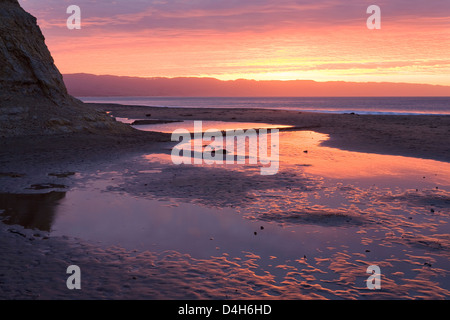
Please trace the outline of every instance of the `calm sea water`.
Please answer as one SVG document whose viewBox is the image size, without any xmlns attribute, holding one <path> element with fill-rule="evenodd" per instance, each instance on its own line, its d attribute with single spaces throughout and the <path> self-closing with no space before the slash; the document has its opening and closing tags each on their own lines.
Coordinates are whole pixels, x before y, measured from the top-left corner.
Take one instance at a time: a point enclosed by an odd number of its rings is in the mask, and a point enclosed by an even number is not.
<svg viewBox="0 0 450 320">
<path fill-rule="evenodd" d="M 319 97 L 315 98 L 305 97 L 283 97 L 266 98 L 206 97 L 90 97 L 79 97 L 83 102 L 100 103 L 113 103 L 129 105 L 138 105 L 162 107 L 187 107 L 210 108 L 258 108 L 303 111 L 334 113 L 348 113 L 353 112 L 363 114 L 443 114 L 450 115 L 450 97 Z"/>
</svg>

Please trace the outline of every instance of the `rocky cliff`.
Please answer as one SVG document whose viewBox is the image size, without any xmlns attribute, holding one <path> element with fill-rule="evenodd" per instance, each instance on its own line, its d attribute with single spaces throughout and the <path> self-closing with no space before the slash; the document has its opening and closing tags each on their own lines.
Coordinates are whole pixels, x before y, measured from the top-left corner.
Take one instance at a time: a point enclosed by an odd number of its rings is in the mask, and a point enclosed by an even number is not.
<svg viewBox="0 0 450 320">
<path fill-rule="evenodd" d="M 108 131 L 123 132 L 130 132 L 131 128 L 114 121 L 108 116 L 84 106 L 82 102 L 69 95 L 64 84 L 62 76 L 55 65 L 40 29 L 35 18 L 21 8 L 17 0 L 0 0 L 0 138 L 12 136 L 49 134 L 76 132 L 91 132 L 95 133 Z"/>
</svg>

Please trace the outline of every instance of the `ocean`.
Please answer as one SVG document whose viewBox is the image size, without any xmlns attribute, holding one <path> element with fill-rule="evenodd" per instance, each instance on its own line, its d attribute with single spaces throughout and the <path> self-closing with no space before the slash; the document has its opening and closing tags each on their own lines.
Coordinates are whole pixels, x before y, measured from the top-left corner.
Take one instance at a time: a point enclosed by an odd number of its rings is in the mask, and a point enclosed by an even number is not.
<svg viewBox="0 0 450 320">
<path fill-rule="evenodd" d="M 337 113 L 382 114 L 412 115 L 421 114 L 450 115 L 450 97 L 311 97 L 274 97 L 272 98 L 262 97 L 158 97 L 78 97 L 81 101 L 92 103 L 110 103 L 130 105 L 138 105 L 160 107 L 181 107 L 212 108 L 257 108 L 287 110 L 310 112 Z"/>
</svg>

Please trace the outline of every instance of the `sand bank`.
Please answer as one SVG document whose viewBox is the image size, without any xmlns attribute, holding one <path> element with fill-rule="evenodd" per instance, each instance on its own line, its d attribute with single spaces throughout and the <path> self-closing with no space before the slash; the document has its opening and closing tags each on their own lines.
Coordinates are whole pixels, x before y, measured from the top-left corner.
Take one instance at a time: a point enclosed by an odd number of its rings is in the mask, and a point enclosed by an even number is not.
<svg viewBox="0 0 450 320">
<path fill-rule="evenodd" d="M 290 125 L 307 128 L 317 132 L 329 134 L 331 138 L 326 145 L 354 151 L 409 156 L 446 161 L 450 161 L 450 116 L 424 115 L 369 115 L 312 113 L 278 110 L 236 109 L 223 109 L 167 108 L 139 106 L 126 106 L 106 104 L 92 104 L 97 108 L 109 111 L 116 117 L 139 119 L 205 120 L 237 121 L 246 122 L 257 122 Z"/>
</svg>

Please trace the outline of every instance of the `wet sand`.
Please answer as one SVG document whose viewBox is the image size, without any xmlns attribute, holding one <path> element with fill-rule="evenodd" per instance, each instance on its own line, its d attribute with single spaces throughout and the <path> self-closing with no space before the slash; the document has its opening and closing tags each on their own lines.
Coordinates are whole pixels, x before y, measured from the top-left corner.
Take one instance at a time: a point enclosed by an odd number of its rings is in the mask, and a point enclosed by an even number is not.
<svg viewBox="0 0 450 320">
<path fill-rule="evenodd" d="M 331 248 L 337 244 L 329 244 L 322 254 L 303 251 L 298 253 L 297 261 L 275 264 L 274 269 L 285 271 L 282 280 L 258 267 L 265 258 L 249 251 L 238 257 L 223 252 L 209 259 L 177 251 L 146 251 L 101 246 L 93 242 L 49 233 L 45 228 L 30 230 L 17 225 L 0 224 L 0 299 L 7 299 L 277 299 L 342 299 L 417 298 L 440 299 L 449 297 L 449 286 L 433 281 L 437 277 L 448 277 L 448 269 L 442 267 L 443 261 L 448 260 L 450 241 L 445 233 L 450 202 L 447 180 L 435 180 L 432 184 L 420 185 L 420 190 L 372 190 L 348 183 L 338 183 L 342 178 L 329 176 L 330 184 L 326 185 L 322 178 L 315 179 L 287 168 L 274 179 L 265 179 L 251 170 L 224 170 L 220 168 L 177 167 L 163 161 L 170 147 L 167 135 L 137 132 L 135 136 L 102 138 L 86 135 L 66 137 L 16 139 L 0 143 L 0 193 L 53 193 L 47 201 L 57 202 L 70 190 L 89 189 L 94 180 L 100 183 L 99 191 L 119 196 L 193 203 L 206 207 L 232 208 L 258 225 L 267 222 L 266 231 L 278 230 L 276 225 L 293 228 L 311 225 L 318 231 L 329 226 L 335 231 L 354 232 L 362 236 L 355 248 Z M 212 120 L 258 122 L 292 125 L 331 135 L 323 145 L 364 152 L 410 156 L 450 162 L 449 140 L 450 117 L 430 116 L 369 116 L 317 114 L 264 110 L 173 109 L 103 105 L 104 110 L 116 116 L 135 119 Z M 368 266 L 369 261 L 377 261 L 384 269 L 399 263 L 412 265 L 411 274 L 398 270 L 384 280 L 386 291 L 374 295 L 363 288 L 364 276 L 356 271 Z M 68 291 L 65 285 L 67 264 L 83 265 L 82 291 Z M 305 207 L 307 197 L 321 197 L 326 203 L 330 197 L 348 197 L 352 211 L 330 205 Z M 397 247 L 406 252 L 406 257 L 385 257 L 382 248 Z M 318 167 L 313 162 L 296 164 L 312 170 Z M 331 270 L 339 276 L 336 280 L 326 274 Z M 264 230 L 257 230 L 258 235 L 264 235 Z M 212 197 L 220 191 L 224 196 Z M 369 251 L 362 250 L 373 243 Z M 379 255 L 370 258 L 371 251 Z M 403 277 L 409 279 L 401 285 Z M 160 154 L 155 161 L 154 153 Z"/>
<path fill-rule="evenodd" d="M 216 109 L 168 108 L 112 105 L 108 104 L 93 104 L 98 108 L 111 112 L 116 117 L 139 119 L 205 120 L 237 121 L 242 122 L 258 122 L 296 126 L 322 133 L 329 134 L 331 138 L 326 145 L 348 150 L 373 153 L 399 155 L 446 161 L 450 161 L 450 146 L 449 142 L 450 130 L 450 116 L 426 115 L 368 115 L 312 113 L 280 110 L 234 109 Z"/>
</svg>

